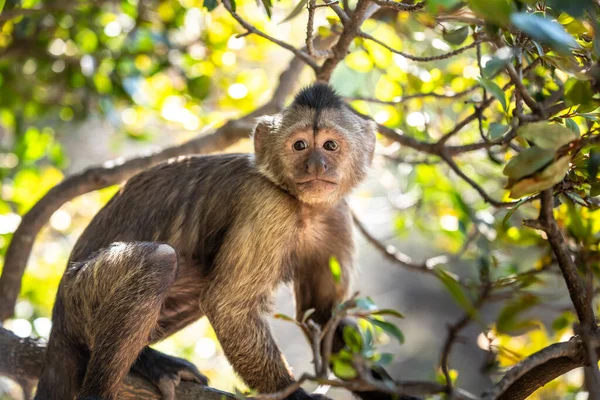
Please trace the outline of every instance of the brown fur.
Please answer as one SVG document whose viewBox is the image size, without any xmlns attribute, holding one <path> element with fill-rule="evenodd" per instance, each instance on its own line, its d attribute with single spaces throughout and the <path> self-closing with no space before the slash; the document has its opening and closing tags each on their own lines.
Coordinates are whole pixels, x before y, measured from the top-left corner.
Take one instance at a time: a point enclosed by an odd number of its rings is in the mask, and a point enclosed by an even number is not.
<svg viewBox="0 0 600 400">
<path fill-rule="evenodd" d="M 274 291 L 283 282 L 294 282 L 298 316 L 315 307 L 314 320 L 322 324 L 330 318 L 332 308 L 346 297 L 353 261 L 353 246 L 350 215 L 344 196 L 363 179 L 372 158 L 375 140 L 373 127 L 341 108 L 320 104 L 315 109 L 297 100 L 280 115 L 261 119 L 254 133 L 256 155 L 235 154 L 180 158 L 148 170 L 132 178 L 94 218 L 75 246 L 57 296 L 46 363 L 37 394 L 38 399 L 69 399 L 75 396 L 113 399 L 120 379 L 132 368 L 146 375 L 163 390 L 163 376 L 155 360 L 165 356 L 144 347 L 177 331 L 204 315 L 208 317 L 232 366 L 249 386 L 261 392 L 275 392 L 293 383 L 293 378 L 263 316 L 271 311 Z M 335 285 L 328 262 L 334 255 L 343 267 L 343 281 Z M 304 151 L 293 150 L 293 142 L 304 139 L 310 146 Z M 335 152 L 322 148 L 326 140 L 335 140 L 340 146 Z M 202 382 L 202 376 L 192 371 L 192 375 Z M 170 360 L 179 366 L 184 360 Z M 294 397 L 306 397 L 300 390 Z M 162 392 L 169 398 L 169 389 Z"/>
</svg>

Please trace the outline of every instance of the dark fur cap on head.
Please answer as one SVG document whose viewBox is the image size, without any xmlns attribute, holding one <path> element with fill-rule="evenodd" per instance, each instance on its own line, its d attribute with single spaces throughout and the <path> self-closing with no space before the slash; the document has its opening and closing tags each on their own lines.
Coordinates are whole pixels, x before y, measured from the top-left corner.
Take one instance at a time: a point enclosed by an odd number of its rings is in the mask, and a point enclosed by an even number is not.
<svg viewBox="0 0 600 400">
<path fill-rule="evenodd" d="M 305 107 L 317 110 L 328 108 L 341 108 L 343 105 L 343 100 L 330 85 L 323 83 L 315 83 L 311 85 L 304 87 L 295 97 L 291 107 Z"/>
</svg>

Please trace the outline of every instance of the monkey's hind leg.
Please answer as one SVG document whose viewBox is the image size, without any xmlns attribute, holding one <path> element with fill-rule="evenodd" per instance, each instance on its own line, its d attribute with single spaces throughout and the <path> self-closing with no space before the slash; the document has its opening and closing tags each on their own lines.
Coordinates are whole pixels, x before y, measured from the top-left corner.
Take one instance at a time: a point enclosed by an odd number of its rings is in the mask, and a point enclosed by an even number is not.
<svg viewBox="0 0 600 400">
<path fill-rule="evenodd" d="M 153 331 L 156 327 L 164 297 L 168 289 L 176 279 L 178 265 L 176 251 L 166 244 L 138 242 L 140 243 L 118 243 L 98 253 L 87 269 L 78 271 L 73 283 L 73 288 L 87 294 L 88 298 L 79 298 L 84 302 L 90 302 L 84 309 L 91 314 L 86 319 L 86 337 L 90 352 L 90 356 L 79 399 L 116 399 L 121 381 L 148 342 Z"/>
<path fill-rule="evenodd" d="M 131 370 L 139 373 L 144 376 L 156 386 L 158 387 L 164 399 L 175 399 L 175 388 L 181 380 L 193 381 L 204 385 L 208 385 L 208 380 L 204 375 L 200 373 L 196 366 L 188 361 L 177 357 L 167 355 L 147 346 L 140 354 L 138 358 L 133 365 Z"/>
</svg>

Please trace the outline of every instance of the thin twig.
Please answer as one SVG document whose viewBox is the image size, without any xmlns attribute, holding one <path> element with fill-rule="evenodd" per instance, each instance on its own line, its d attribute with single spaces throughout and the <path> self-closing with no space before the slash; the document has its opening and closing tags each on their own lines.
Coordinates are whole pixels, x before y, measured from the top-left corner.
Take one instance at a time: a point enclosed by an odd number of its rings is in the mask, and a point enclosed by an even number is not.
<svg viewBox="0 0 600 400">
<path fill-rule="evenodd" d="M 377 4 L 382 7 L 387 8 L 391 8 L 400 11 L 404 11 L 411 12 L 418 11 L 422 10 L 425 6 L 425 0 L 415 4 L 410 4 L 399 2 L 392 0 L 372 0 Z"/>
<path fill-rule="evenodd" d="M 317 71 L 319 68 L 316 62 L 307 54 L 303 51 L 298 49 L 291 45 L 273 37 L 261 31 L 243 19 L 237 12 L 233 10 L 230 0 L 223 0 L 222 3 L 231 16 L 249 33 L 255 34 L 268 40 L 293 53 L 302 60 L 314 70 Z"/>
<path fill-rule="evenodd" d="M 354 223 L 358 229 L 368 242 L 389 260 L 410 270 L 425 273 L 434 273 L 434 267 L 447 262 L 447 256 L 438 256 L 429 258 L 422 262 L 416 262 L 409 256 L 403 253 L 393 246 L 383 244 L 369 233 L 366 227 L 353 212 L 353 217 Z"/>
<path fill-rule="evenodd" d="M 376 43 L 385 48 L 391 52 L 402 56 L 413 61 L 420 62 L 427 62 L 441 60 L 450 58 L 459 54 L 469 49 L 476 47 L 482 40 L 478 40 L 468 45 L 462 47 L 450 52 L 434 56 L 415 56 L 395 49 L 378 39 L 367 33 L 361 31 L 359 34 L 360 37 L 370 40 Z"/>
<path fill-rule="evenodd" d="M 440 99 L 454 99 L 459 98 L 465 95 L 470 93 L 479 88 L 479 85 L 475 85 L 471 87 L 462 91 L 451 94 L 445 94 L 432 92 L 424 93 L 419 93 L 403 96 L 394 100 L 390 101 L 386 101 L 374 98 L 358 97 L 347 97 L 346 99 L 350 101 L 355 101 L 357 100 L 375 103 L 389 105 L 397 105 L 405 102 L 409 100 L 421 98 L 432 97 Z"/>
<path fill-rule="evenodd" d="M 440 360 L 440 367 L 445 378 L 446 379 L 447 391 L 450 395 L 454 390 L 450 374 L 448 361 L 454 344 L 460 332 L 467 327 L 474 317 L 472 313 L 465 312 L 465 314 L 454 323 L 448 326 L 448 333 L 442 349 Z M 473 303 L 473 309 L 476 311 L 482 307 L 487 299 L 492 287 L 489 282 L 483 286 L 477 298 Z"/>
<path fill-rule="evenodd" d="M 442 154 L 441 157 L 455 173 L 465 181 L 476 190 L 485 201 L 495 207 L 510 207 L 516 205 L 519 201 L 506 202 L 498 201 L 489 196 L 485 190 L 478 184 L 465 174 L 457 165 L 451 157 L 445 154 Z"/>
<path fill-rule="evenodd" d="M 329 50 L 316 50 L 313 43 L 314 17 L 316 8 L 325 6 L 329 6 L 337 3 L 337 1 L 333 1 L 322 5 L 316 5 L 316 0 L 309 0 L 308 5 L 308 20 L 307 24 L 306 45 L 307 53 L 311 56 L 322 58 L 326 58 L 331 56 L 332 52 Z"/>
</svg>

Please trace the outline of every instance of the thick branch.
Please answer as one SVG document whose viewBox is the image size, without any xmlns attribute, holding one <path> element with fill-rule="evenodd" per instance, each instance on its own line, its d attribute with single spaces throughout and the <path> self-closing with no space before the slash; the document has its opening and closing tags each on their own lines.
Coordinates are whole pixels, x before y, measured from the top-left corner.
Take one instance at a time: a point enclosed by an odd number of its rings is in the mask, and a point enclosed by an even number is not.
<svg viewBox="0 0 600 400">
<path fill-rule="evenodd" d="M 551 345 L 532 355 L 510 369 L 494 388 L 483 396 L 483 400 L 523 400 L 536 390 L 558 377 L 574 369 L 588 365 L 588 361 L 582 341 L 579 337 L 574 337 L 570 341 Z M 600 351 L 598 337 L 593 337 L 592 345 L 596 352 Z"/>
<path fill-rule="evenodd" d="M 21 380 L 25 379 L 35 381 L 39 378 L 42 368 L 45 350 L 45 346 L 41 341 L 28 338 L 22 339 L 6 329 L 0 328 L 0 374 L 15 380 Z M 126 377 L 119 394 L 117 398 L 125 400 L 146 399 L 161 399 L 160 393 L 156 387 L 144 378 L 136 374 L 131 374 Z M 236 399 L 233 395 L 191 382 L 182 382 L 176 389 L 176 400 L 209 400 Z"/>
<path fill-rule="evenodd" d="M 598 368 L 598 358 L 592 343 L 592 335 L 596 333 L 597 329 L 596 321 L 592 305 L 587 292 L 580 277 L 572 255 L 554 217 L 553 209 L 554 205 L 553 189 L 547 189 L 541 193 L 541 204 L 539 217 L 536 225 L 545 232 L 549 243 L 555 255 L 580 322 L 580 331 L 583 341 L 587 362 L 591 367 L 588 375 L 591 380 L 587 383 L 591 399 L 596 400 L 600 399 L 600 372 Z"/>
<path fill-rule="evenodd" d="M 351 19 L 344 24 L 344 29 L 337 43 L 332 49 L 332 57 L 328 58 L 317 72 L 317 80 L 327 82 L 329 81 L 334 69 L 347 55 L 350 45 L 359 32 L 361 26 L 368 13 L 367 10 L 370 4 L 371 4 L 369 0 L 359 0 L 353 13 Z"/>
<path fill-rule="evenodd" d="M 581 324 L 591 327 L 595 330 L 596 326 L 595 316 L 588 300 L 586 292 L 569 249 L 554 217 L 553 212 L 554 199 L 552 189 L 547 189 L 541 193 L 541 208 L 537 226 L 546 232 L 547 239 L 556 257 L 564 278 L 572 301 L 574 305 Z M 524 221 L 525 225 L 530 225 L 529 221 Z"/>
</svg>

